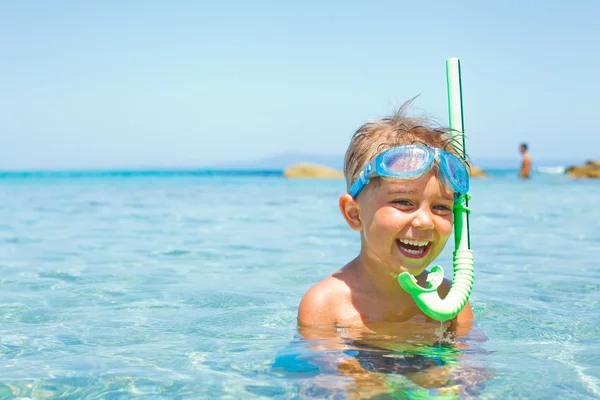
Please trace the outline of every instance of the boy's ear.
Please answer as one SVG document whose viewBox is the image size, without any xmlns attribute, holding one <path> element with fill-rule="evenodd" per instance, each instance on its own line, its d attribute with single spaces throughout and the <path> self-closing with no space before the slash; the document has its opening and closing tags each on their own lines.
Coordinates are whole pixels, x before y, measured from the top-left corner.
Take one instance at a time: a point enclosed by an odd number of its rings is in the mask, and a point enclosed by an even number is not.
<svg viewBox="0 0 600 400">
<path fill-rule="evenodd" d="M 342 214 L 344 218 L 350 227 L 354 230 L 362 231 L 362 223 L 360 217 L 360 209 L 358 204 L 355 199 L 348 194 L 343 194 L 339 200 L 339 207 Z"/>
</svg>

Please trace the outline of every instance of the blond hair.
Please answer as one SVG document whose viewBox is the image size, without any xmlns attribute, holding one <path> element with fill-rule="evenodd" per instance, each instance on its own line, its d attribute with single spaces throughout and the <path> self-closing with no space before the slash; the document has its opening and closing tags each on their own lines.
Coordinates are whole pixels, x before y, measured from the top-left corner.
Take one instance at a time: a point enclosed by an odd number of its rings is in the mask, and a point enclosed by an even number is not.
<svg viewBox="0 0 600 400">
<path fill-rule="evenodd" d="M 393 115 L 363 124 L 353 135 L 344 158 L 344 174 L 348 191 L 360 174 L 365 165 L 383 151 L 396 146 L 411 144 L 416 144 L 443 149 L 458 156 L 461 160 L 463 155 L 458 153 L 456 143 L 451 133 L 451 129 L 440 126 L 432 119 L 412 117 L 407 116 L 409 109 L 416 96 L 403 104 Z M 465 159 L 465 166 L 470 167 Z"/>
</svg>

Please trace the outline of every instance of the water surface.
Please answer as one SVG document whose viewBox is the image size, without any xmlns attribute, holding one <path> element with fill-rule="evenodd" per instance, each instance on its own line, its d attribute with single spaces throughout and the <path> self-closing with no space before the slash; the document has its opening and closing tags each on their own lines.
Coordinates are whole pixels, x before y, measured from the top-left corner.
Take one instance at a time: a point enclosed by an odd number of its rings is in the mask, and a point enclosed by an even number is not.
<svg viewBox="0 0 600 400">
<path fill-rule="evenodd" d="M 0 185 L 0 398 L 30 397 L 37 398 L 294 398 L 301 396 L 344 398 L 389 394 L 403 399 L 459 393 L 462 398 L 547 398 L 580 399 L 600 397 L 600 239 L 599 181 L 573 181 L 561 175 L 537 175 L 528 182 L 520 182 L 512 173 L 472 182 L 472 242 L 476 259 L 476 279 L 471 301 L 477 321 L 471 332 L 458 337 L 435 328 L 423 333 L 301 332 L 296 327 L 297 305 L 306 289 L 339 268 L 358 253 L 359 237 L 346 226 L 337 208 L 337 198 L 344 189 L 342 180 L 284 180 L 278 173 L 244 174 L 132 174 L 2 175 Z M 438 261 L 451 276 L 451 249 L 447 248 Z"/>
</svg>

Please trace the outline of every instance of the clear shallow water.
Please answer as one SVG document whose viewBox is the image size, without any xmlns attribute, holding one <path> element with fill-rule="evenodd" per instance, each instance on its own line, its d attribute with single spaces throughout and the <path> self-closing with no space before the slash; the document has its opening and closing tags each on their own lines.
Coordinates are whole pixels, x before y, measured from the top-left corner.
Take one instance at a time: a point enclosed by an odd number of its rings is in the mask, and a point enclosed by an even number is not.
<svg viewBox="0 0 600 400">
<path fill-rule="evenodd" d="M 343 181 L 288 181 L 274 174 L 238 176 L 134 174 L 110 176 L 3 176 L 0 185 L 0 398 L 30 397 L 35 398 L 294 398 L 300 396 L 347 398 L 376 395 L 415 398 L 459 392 L 462 398 L 600 398 L 600 228 L 600 181 L 572 181 L 563 176 L 537 176 L 529 182 L 518 181 L 512 174 L 472 181 L 472 242 L 476 258 L 476 282 L 471 300 L 477 324 L 468 335 L 453 339 L 436 329 L 424 334 L 415 333 L 297 332 L 296 308 L 306 289 L 356 256 L 358 237 L 345 224 L 336 207 Z M 451 273 L 451 248 L 438 261 Z"/>
</svg>

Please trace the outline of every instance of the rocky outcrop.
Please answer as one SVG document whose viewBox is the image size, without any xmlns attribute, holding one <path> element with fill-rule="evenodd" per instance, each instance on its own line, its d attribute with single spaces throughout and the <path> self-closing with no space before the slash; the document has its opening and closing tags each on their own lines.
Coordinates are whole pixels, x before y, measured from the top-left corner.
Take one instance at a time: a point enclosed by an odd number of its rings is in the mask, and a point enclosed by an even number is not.
<svg viewBox="0 0 600 400">
<path fill-rule="evenodd" d="M 324 178 L 328 179 L 339 178 L 344 178 L 343 172 L 329 167 L 315 164 L 305 163 L 299 163 L 291 166 L 287 168 L 284 172 L 284 176 L 287 178 Z"/>
<path fill-rule="evenodd" d="M 570 177 L 577 178 L 600 178 L 600 162 L 596 161 L 588 161 L 582 166 L 570 166 L 565 170 Z"/>
<path fill-rule="evenodd" d="M 472 177 L 486 177 L 489 175 L 488 174 L 478 167 L 473 165 L 471 165 L 469 169 L 469 176 Z"/>
</svg>

